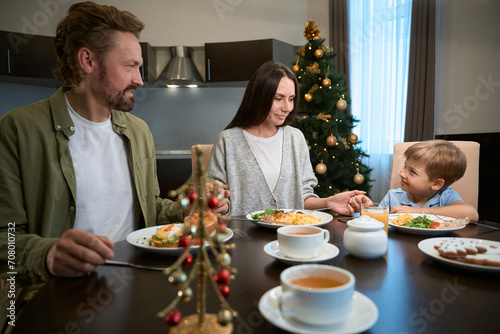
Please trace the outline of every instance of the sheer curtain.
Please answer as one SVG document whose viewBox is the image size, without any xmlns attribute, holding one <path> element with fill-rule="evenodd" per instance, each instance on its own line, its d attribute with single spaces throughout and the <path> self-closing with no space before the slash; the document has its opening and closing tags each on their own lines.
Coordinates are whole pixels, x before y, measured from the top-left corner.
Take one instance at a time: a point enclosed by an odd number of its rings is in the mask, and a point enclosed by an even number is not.
<svg viewBox="0 0 500 334">
<path fill-rule="evenodd" d="M 348 2 L 350 74 L 351 113 L 360 121 L 354 131 L 362 141 L 361 146 L 370 156 L 364 163 L 373 168 L 371 178 L 375 180 L 370 195 L 373 201 L 380 201 L 389 188 L 389 184 L 394 144 L 403 141 L 406 109 L 411 13 L 411 0 L 353 0 Z"/>
</svg>

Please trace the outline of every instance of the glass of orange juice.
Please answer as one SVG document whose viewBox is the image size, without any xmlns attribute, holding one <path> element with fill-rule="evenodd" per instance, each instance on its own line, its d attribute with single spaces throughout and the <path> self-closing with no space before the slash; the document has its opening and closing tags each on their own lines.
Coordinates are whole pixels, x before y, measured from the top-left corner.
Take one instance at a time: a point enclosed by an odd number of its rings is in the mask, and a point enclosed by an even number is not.
<svg viewBox="0 0 500 334">
<path fill-rule="evenodd" d="M 384 230 L 387 234 L 388 232 L 388 225 L 389 211 L 389 207 L 387 206 L 379 206 L 379 203 L 364 203 L 362 204 L 361 205 L 361 210 L 360 214 L 369 216 L 383 223 L 384 223 Z"/>
</svg>

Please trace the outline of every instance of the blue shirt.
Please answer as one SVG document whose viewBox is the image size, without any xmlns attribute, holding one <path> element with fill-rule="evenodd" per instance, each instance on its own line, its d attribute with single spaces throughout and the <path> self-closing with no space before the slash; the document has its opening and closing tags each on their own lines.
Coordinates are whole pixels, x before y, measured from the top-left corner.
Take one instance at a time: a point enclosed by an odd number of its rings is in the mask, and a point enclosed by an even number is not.
<svg viewBox="0 0 500 334">
<path fill-rule="evenodd" d="M 405 191 L 400 188 L 389 190 L 385 196 L 379 206 L 389 206 L 389 210 L 396 206 L 409 206 L 419 208 L 419 206 L 412 202 L 410 198 L 409 193 Z M 438 191 L 436 195 L 431 198 L 423 207 L 439 207 L 446 206 L 450 205 L 456 201 L 463 201 L 463 199 L 459 196 L 457 192 L 450 188 L 446 188 Z"/>
</svg>

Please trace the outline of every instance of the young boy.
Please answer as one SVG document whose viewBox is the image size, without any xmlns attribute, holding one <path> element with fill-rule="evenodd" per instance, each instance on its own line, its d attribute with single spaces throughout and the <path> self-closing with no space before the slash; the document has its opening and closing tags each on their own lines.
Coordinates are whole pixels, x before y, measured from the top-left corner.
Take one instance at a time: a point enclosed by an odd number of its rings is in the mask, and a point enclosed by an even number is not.
<svg viewBox="0 0 500 334">
<path fill-rule="evenodd" d="M 431 140 L 412 145 L 404 152 L 406 159 L 404 167 L 400 172 L 401 182 L 401 188 L 389 190 L 383 199 L 381 205 L 389 206 L 391 213 L 424 213 L 459 218 L 469 217 L 473 221 L 477 221 L 479 217 L 477 211 L 469 204 L 463 201 L 456 191 L 448 187 L 463 176 L 466 169 L 466 157 L 460 149 L 450 142 L 443 140 Z"/>
</svg>

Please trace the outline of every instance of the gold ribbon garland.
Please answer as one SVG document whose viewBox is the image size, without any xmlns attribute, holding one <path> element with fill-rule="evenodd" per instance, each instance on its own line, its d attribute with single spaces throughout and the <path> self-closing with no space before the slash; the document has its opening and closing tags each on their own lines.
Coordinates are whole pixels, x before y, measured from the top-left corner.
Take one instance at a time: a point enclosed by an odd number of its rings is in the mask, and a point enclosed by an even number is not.
<svg viewBox="0 0 500 334">
<path fill-rule="evenodd" d="M 322 120 L 326 122 L 329 122 L 329 120 L 331 117 L 331 115 L 329 114 L 319 113 L 316 117 L 317 119 Z"/>
<path fill-rule="evenodd" d="M 306 67 L 307 70 L 314 74 L 320 74 L 321 72 L 320 67 L 319 69 L 319 64 L 316 62 L 315 62 L 311 65 Z"/>
</svg>

